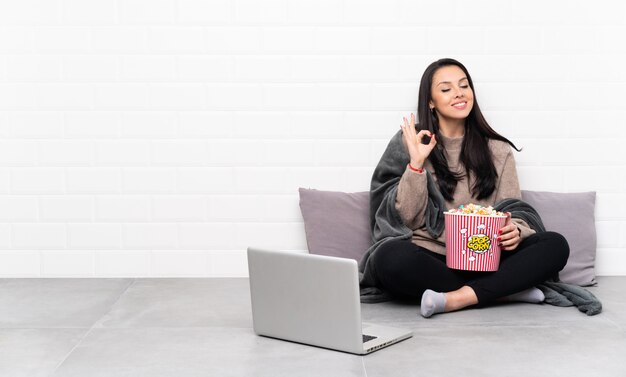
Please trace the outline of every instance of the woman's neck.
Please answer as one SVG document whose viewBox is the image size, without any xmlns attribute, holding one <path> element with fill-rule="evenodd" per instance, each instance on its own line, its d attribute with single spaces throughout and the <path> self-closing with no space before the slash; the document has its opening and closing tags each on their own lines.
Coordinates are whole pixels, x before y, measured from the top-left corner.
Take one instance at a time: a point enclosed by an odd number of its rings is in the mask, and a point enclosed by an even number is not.
<svg viewBox="0 0 626 377">
<path fill-rule="evenodd" d="M 449 138 L 459 138 L 463 136 L 465 131 L 464 126 L 465 119 L 447 119 L 439 116 L 438 121 L 439 119 L 439 131 L 445 136 Z"/>
</svg>

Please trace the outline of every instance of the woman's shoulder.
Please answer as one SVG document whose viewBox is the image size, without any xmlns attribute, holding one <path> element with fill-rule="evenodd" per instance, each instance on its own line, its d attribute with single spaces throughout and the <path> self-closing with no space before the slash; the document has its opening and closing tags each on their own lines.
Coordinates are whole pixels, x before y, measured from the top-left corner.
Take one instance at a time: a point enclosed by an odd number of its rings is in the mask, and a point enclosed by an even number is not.
<svg viewBox="0 0 626 377">
<path fill-rule="evenodd" d="M 510 144 L 504 141 L 493 139 L 489 139 L 488 142 L 489 149 L 491 150 L 494 163 L 497 165 L 503 165 L 505 162 L 508 156 L 512 154 L 513 149 Z"/>
<path fill-rule="evenodd" d="M 489 139 L 488 141 L 488 145 L 494 156 L 505 156 L 511 153 L 512 153 L 512 148 L 510 144 L 504 141 L 499 140 L 495 139 Z"/>
</svg>

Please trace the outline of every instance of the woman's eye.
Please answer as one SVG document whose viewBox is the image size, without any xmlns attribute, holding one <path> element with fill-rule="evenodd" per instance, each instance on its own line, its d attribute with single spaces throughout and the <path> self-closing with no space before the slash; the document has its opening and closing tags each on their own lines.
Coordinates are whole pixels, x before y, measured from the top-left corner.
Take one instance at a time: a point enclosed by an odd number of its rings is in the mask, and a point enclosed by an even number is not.
<svg viewBox="0 0 626 377">
<path fill-rule="evenodd" d="M 461 86 L 461 88 L 467 88 L 470 86 L 465 85 L 467 86 Z"/>
<path fill-rule="evenodd" d="M 451 89 L 442 89 L 442 92 L 447 92 Z"/>
</svg>

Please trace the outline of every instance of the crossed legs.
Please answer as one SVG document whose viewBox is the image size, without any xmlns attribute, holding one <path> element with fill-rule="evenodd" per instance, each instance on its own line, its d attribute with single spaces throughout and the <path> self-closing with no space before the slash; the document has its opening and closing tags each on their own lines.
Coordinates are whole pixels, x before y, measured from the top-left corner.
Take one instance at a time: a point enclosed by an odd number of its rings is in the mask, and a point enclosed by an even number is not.
<svg viewBox="0 0 626 377">
<path fill-rule="evenodd" d="M 453 270 L 448 268 L 445 263 L 445 257 L 418 246 L 409 241 L 389 241 L 383 244 L 374 256 L 372 262 L 380 285 L 395 297 L 413 299 L 422 298 L 421 314 L 428 317 L 436 313 L 453 311 L 477 304 L 483 305 L 498 300 L 518 300 L 530 302 L 539 302 L 543 300 L 541 292 L 533 287 L 554 276 L 564 267 L 569 255 L 569 247 L 564 237 L 554 232 L 545 232 L 532 235 L 526 239 L 513 251 L 504 251 L 498 272 L 477 272 Z"/>
</svg>

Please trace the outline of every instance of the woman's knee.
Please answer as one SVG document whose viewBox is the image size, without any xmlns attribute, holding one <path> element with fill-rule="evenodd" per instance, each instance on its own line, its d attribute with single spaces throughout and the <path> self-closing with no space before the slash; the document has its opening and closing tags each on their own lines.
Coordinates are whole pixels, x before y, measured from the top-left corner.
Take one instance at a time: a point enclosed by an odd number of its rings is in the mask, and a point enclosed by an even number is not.
<svg viewBox="0 0 626 377">
<path fill-rule="evenodd" d="M 399 272 L 399 268 L 402 264 L 397 262 L 402 259 L 402 255 L 407 246 L 405 242 L 411 243 L 408 241 L 400 241 L 392 240 L 384 243 L 378 248 L 372 257 L 372 261 L 377 275 L 382 276 L 392 276 Z"/>
<path fill-rule="evenodd" d="M 541 234 L 544 241 L 549 244 L 549 251 L 555 259 L 559 267 L 559 270 L 563 268 L 566 264 L 568 260 L 570 252 L 569 244 L 565 237 L 561 234 L 556 232 L 551 231 L 547 231 Z"/>
<path fill-rule="evenodd" d="M 414 276 L 422 267 L 432 265 L 433 261 L 433 257 L 427 254 L 424 249 L 414 244 L 409 240 L 393 240 L 385 243 L 378 248 L 373 256 L 374 270 L 379 280 L 384 283 L 393 284 L 394 282 L 403 281 L 409 276 Z"/>
</svg>

